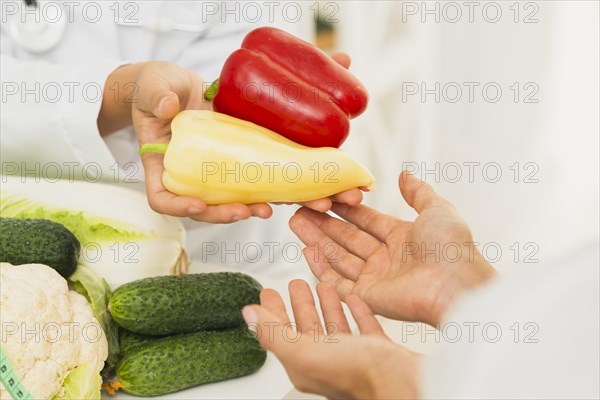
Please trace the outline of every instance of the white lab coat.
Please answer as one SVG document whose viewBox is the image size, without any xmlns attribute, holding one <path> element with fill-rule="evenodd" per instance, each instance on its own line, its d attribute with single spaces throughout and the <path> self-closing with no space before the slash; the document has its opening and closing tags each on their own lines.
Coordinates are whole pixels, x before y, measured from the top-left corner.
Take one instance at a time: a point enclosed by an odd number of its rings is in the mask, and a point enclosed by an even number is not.
<svg viewBox="0 0 600 400">
<path fill-rule="evenodd" d="M 143 172 L 137 151 L 138 147 L 133 130 L 129 128 L 113 134 L 103 140 L 99 134 L 96 122 L 101 103 L 101 90 L 109 73 L 122 64 L 151 60 L 166 60 L 196 71 L 208 82 L 217 78 L 226 57 L 240 45 L 244 35 L 252 29 L 270 22 L 267 8 L 262 9 L 263 18 L 256 23 L 244 22 L 243 13 L 238 23 L 234 12 L 201 33 L 175 31 L 156 33 L 139 26 L 124 26 L 115 24 L 115 2 L 97 2 L 84 13 L 85 3 L 80 3 L 72 10 L 61 3 L 63 15 L 66 21 L 64 34 L 54 47 L 42 53 L 31 52 L 11 34 L 11 24 L 17 19 L 28 18 L 31 22 L 35 16 L 24 13 L 24 1 L 11 1 L 2 3 L 1 46 L 2 95 L 1 142 L 2 173 L 10 175 L 60 175 L 66 179 L 102 180 L 108 182 L 138 181 L 127 185 L 143 191 Z M 185 220 L 188 231 L 188 251 L 192 259 L 200 262 L 217 263 L 238 267 L 247 271 L 278 277 L 309 277 L 310 273 L 299 251 L 300 246 L 286 224 L 293 208 L 278 207 L 269 222 L 255 219 L 226 226 L 212 225 Z M 147 1 L 135 3 L 138 9 L 128 9 L 121 3 L 118 17 L 131 16 L 138 21 L 153 21 L 160 17 L 169 21 L 202 27 L 204 6 L 202 1 Z M 302 34 L 307 17 L 296 23 L 287 23 L 274 12 L 273 24 L 296 34 Z M 55 17 L 41 2 L 39 21 L 55 23 Z M 41 31 L 37 39 L 41 41 L 48 32 Z M 224 7 L 221 3 L 209 2 L 213 5 Z M 100 6 L 100 16 L 94 11 Z"/>
<path fill-rule="evenodd" d="M 600 394 L 598 382 L 600 371 L 600 350 L 599 343 L 600 305 L 599 248 L 598 242 L 579 248 L 569 257 L 551 266 L 534 266 L 525 271 L 514 271 L 476 292 L 470 293 L 455 304 L 440 327 L 435 344 L 423 367 L 422 397 L 429 399 L 559 399 L 574 398 L 597 399 Z"/>
</svg>

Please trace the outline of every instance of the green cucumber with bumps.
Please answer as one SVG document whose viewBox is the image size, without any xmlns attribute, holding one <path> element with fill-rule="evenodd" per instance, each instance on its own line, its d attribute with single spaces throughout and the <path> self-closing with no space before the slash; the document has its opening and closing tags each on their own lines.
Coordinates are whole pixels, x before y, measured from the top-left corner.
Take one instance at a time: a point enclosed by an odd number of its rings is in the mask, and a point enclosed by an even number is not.
<svg viewBox="0 0 600 400">
<path fill-rule="evenodd" d="M 0 261 L 17 265 L 37 263 L 46 265 L 54 269 L 62 276 L 67 278 L 75 271 L 80 253 L 80 243 L 72 233 L 60 223 L 42 219 L 12 218 L 0 218 Z"/>
<path fill-rule="evenodd" d="M 114 291 L 109 303 L 109 311 L 115 322 L 121 327 L 133 332 L 147 335 L 160 336 L 193 332 L 201 330 L 214 330 L 227 329 L 245 326 L 241 311 L 245 305 L 259 303 L 259 297 L 262 286 L 250 276 L 240 273 L 222 272 L 173 276 L 164 276 L 147 278 L 131 282 L 121 286 Z"/>
<path fill-rule="evenodd" d="M 121 389 L 130 394 L 138 396 L 157 396 L 178 391 L 202 384 L 236 378 L 254 373 L 263 365 L 266 359 L 266 353 L 261 347 L 254 334 L 244 327 L 238 329 L 218 331 L 204 331 L 146 340 L 137 343 L 124 352 L 116 368 L 116 380 L 109 384 L 115 389 Z"/>
<path fill-rule="evenodd" d="M 128 353 L 131 349 L 135 349 L 139 345 L 148 341 L 152 340 L 156 340 L 161 337 L 145 335 L 129 331 L 125 329 L 121 328 L 119 331 L 119 349 L 121 354 Z"/>
</svg>

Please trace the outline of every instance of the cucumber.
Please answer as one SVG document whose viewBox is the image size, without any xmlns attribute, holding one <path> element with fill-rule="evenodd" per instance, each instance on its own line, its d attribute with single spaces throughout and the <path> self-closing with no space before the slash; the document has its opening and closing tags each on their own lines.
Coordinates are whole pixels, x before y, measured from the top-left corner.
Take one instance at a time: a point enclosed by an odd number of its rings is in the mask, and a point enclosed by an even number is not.
<svg viewBox="0 0 600 400">
<path fill-rule="evenodd" d="M 67 278 L 75 271 L 80 251 L 80 243 L 72 233 L 61 224 L 49 220 L 39 219 L 0 218 L 0 261 L 10 263 L 14 265 L 37 263 L 46 265 L 54 269 L 62 276 Z"/>
<path fill-rule="evenodd" d="M 120 353 L 123 354 L 128 353 L 132 349 L 136 348 L 140 344 L 144 343 L 150 340 L 155 340 L 159 337 L 140 334 L 126 330 L 121 328 L 119 331 L 119 345 Z"/>
<path fill-rule="evenodd" d="M 125 352 L 116 369 L 118 386 L 128 393 L 137 396 L 157 396 L 181 390 L 202 384 L 236 378 L 250 374 L 258 370 L 266 361 L 266 353 L 261 347 L 255 336 L 247 328 L 221 331 L 204 331 L 160 338 L 139 343 Z"/>
<path fill-rule="evenodd" d="M 136 333 L 159 336 L 192 332 L 200 330 L 219 330 L 245 326 L 241 311 L 246 304 L 258 304 L 261 285 L 250 276 L 240 273 L 223 272 L 174 276 L 164 276 L 147 278 L 131 282 L 121 286 L 114 291 L 109 303 L 109 310 L 115 322 L 121 327 Z"/>
</svg>

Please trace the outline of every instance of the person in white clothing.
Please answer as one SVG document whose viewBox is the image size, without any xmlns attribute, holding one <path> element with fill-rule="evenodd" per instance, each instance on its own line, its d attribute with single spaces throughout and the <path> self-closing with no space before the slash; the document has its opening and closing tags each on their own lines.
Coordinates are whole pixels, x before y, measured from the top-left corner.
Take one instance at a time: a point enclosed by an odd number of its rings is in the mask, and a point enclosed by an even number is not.
<svg viewBox="0 0 600 400">
<path fill-rule="evenodd" d="M 197 198 L 175 196 L 162 186 L 162 155 L 146 154 L 140 159 L 137 152 L 141 143 L 169 141 L 171 119 L 182 109 L 208 109 L 212 106 L 202 96 L 207 85 L 201 77 L 216 78 L 227 56 L 239 47 L 245 34 L 252 29 L 265 24 L 268 8 L 263 8 L 264 18 L 254 23 L 245 22 L 229 10 L 216 11 L 213 6 L 226 7 L 213 2 L 172 1 L 53 3 L 38 2 L 37 8 L 16 0 L 2 2 L 1 48 L 2 92 L 1 145 L 2 175 L 44 175 L 46 165 L 60 166 L 62 178 L 101 180 L 145 189 L 151 206 L 157 212 L 180 217 L 189 217 L 185 223 L 188 230 L 188 252 L 192 259 L 238 267 L 250 272 L 265 272 L 272 276 L 292 276 L 306 269 L 299 267 L 301 256 L 282 257 L 282 247 L 296 242 L 286 225 L 290 210 L 282 210 L 274 221 L 247 221 L 227 228 L 203 223 L 230 223 L 256 217 L 263 219 L 271 217 L 272 209 L 268 204 L 243 205 L 239 204 L 208 206 Z M 309 207 L 322 211 L 328 210 L 334 200 L 357 205 L 362 199 L 362 193 L 358 189 L 309 203 Z M 279 16 L 273 23 L 295 34 L 301 31 L 299 23 L 287 23 Z M 257 244 L 262 255 L 240 253 L 247 243 Z M 337 54 L 336 60 L 348 67 L 349 57 Z M 206 242 L 221 251 L 204 252 Z"/>
<path fill-rule="evenodd" d="M 325 395 L 330 398 L 369 398 L 392 399 L 437 398 L 443 399 L 576 398 L 597 399 L 599 395 L 599 330 L 600 314 L 598 244 L 578 250 L 574 256 L 557 266 L 536 267 L 521 274 L 499 278 L 494 269 L 478 252 L 468 227 L 451 204 L 435 193 L 432 187 L 404 171 L 399 178 L 400 191 L 406 202 L 419 213 L 414 223 L 397 219 L 364 206 L 334 205 L 333 210 L 342 220 L 303 208 L 290 220 L 290 226 L 308 247 L 305 254 L 312 271 L 321 282 L 317 288 L 325 325 L 323 329 L 309 286 L 303 280 L 293 280 L 289 286 L 296 333 L 280 295 L 272 289 L 262 290 L 261 305 L 245 306 L 243 313 L 248 326 L 255 331 L 262 345 L 277 355 L 298 390 Z M 422 322 L 434 326 L 426 334 L 439 337 L 430 356 L 423 356 L 391 341 L 375 318 L 375 314 L 398 320 Z M 353 336 L 339 299 L 347 303 L 362 336 Z M 335 259 L 311 256 L 323 252 L 311 251 L 338 243 Z M 460 251 L 441 253 L 441 249 L 450 247 Z"/>
</svg>

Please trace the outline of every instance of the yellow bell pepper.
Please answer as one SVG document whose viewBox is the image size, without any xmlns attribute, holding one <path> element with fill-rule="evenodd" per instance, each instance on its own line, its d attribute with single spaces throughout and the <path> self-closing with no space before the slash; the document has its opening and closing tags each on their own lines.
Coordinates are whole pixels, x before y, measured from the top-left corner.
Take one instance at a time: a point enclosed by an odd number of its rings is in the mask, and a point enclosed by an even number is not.
<svg viewBox="0 0 600 400">
<path fill-rule="evenodd" d="M 169 144 L 148 144 L 141 147 L 140 154 L 152 152 L 165 153 L 163 183 L 168 190 L 178 195 L 194 196 L 209 204 L 280 202 L 302 202 L 326 197 L 353 188 L 361 187 L 367 190 L 373 188 L 375 179 L 369 171 L 347 154 L 336 148 L 311 148 L 295 143 L 265 128 L 243 120 L 211 111 L 187 110 L 178 114 L 171 123 L 172 137 Z"/>
</svg>

